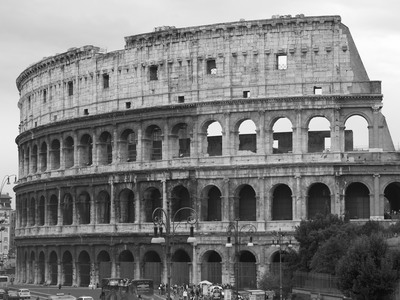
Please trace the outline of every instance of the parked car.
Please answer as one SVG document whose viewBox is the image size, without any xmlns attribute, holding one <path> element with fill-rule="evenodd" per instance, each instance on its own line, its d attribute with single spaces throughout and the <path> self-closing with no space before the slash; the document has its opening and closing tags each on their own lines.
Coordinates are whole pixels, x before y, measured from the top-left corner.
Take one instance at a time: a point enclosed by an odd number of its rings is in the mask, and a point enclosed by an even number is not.
<svg viewBox="0 0 400 300">
<path fill-rule="evenodd" d="M 8 290 L 6 295 L 5 293 L 5 299 L 8 300 L 19 300 L 19 296 L 17 291 L 15 290 L 9 290 Z"/>
<path fill-rule="evenodd" d="M 18 295 L 20 299 L 30 299 L 31 296 L 30 291 L 31 290 L 24 288 L 20 288 L 22 289 L 18 289 Z"/>
<path fill-rule="evenodd" d="M 80 296 L 76 299 L 79 300 L 94 300 L 93 297 L 89 296 Z"/>
</svg>

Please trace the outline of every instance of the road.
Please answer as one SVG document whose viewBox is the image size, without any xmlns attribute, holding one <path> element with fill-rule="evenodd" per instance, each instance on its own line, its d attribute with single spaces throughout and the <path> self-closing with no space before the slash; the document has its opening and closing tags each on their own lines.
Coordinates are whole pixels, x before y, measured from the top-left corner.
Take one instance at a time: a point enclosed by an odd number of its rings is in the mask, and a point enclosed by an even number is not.
<svg viewBox="0 0 400 300">
<path fill-rule="evenodd" d="M 101 289 L 99 288 L 95 289 L 91 289 L 87 287 L 61 287 L 61 289 L 55 286 L 49 286 L 27 285 L 19 285 L 15 284 L 8 287 L 11 289 L 28 288 L 31 293 L 31 300 L 35 300 L 39 297 L 40 300 L 46 299 L 50 295 L 55 295 L 58 293 L 70 294 L 76 297 L 83 296 L 92 296 L 94 300 L 99 300 L 100 298 Z"/>
</svg>

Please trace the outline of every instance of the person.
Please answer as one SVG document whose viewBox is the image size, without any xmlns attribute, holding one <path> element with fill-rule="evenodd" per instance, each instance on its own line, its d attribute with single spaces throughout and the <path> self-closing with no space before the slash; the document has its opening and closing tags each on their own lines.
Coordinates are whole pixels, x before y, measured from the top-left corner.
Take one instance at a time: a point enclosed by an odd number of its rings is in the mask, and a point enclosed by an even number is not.
<svg viewBox="0 0 400 300">
<path fill-rule="evenodd" d="M 62 286 L 61 283 L 58 285 L 58 289 L 61 289 Z"/>
</svg>

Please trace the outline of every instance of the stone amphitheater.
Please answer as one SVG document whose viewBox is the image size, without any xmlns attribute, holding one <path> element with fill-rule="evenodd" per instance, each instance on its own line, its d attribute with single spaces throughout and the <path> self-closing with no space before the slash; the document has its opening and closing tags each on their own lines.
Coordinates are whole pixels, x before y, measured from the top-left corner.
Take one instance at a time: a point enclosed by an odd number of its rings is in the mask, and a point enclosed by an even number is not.
<svg viewBox="0 0 400 300">
<path fill-rule="evenodd" d="M 202 280 L 236 285 L 240 288 L 257 289 L 257 282 L 265 272 L 278 272 L 283 247 L 292 245 L 296 248 L 293 231 L 301 220 L 329 212 L 350 218 L 351 222 L 374 220 L 392 223 L 400 209 L 400 155 L 395 149 L 382 111 L 381 81 L 370 81 L 349 30 L 337 16 L 284 15 L 265 19 L 180 28 L 169 26 L 156 27 L 152 32 L 125 37 L 125 49 L 109 52 L 94 46 L 84 46 L 45 58 L 23 70 L 16 81 L 20 96 L 18 104 L 20 111 L 19 135 L 15 138 L 19 152 L 19 182 L 15 188 L 17 214 L 15 240 L 17 249 L 16 282 L 70 286 L 88 286 L 108 277 L 150 278 L 157 284 L 171 280 L 171 284 L 196 283 Z M 354 140 L 365 132 L 363 146 L 355 145 Z M 166 244 L 152 243 L 154 237 L 167 239 Z M 187 243 L 193 225 L 194 242 Z"/>
</svg>

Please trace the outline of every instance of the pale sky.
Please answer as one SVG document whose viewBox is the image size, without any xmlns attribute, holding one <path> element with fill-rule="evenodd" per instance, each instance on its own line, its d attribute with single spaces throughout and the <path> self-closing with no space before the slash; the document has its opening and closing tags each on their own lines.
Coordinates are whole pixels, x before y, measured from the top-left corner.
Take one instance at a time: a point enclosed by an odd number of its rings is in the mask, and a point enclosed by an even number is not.
<svg viewBox="0 0 400 300">
<path fill-rule="evenodd" d="M 44 57 L 62 53 L 73 47 L 92 45 L 107 49 L 108 52 L 124 48 L 124 37 L 153 31 L 154 27 L 167 26 L 184 27 L 244 20 L 268 19 L 275 15 L 289 15 L 303 14 L 307 16 L 338 15 L 342 16 L 342 23 L 349 27 L 370 79 L 382 81 L 382 91 L 384 95 L 383 111 L 397 149 L 400 144 L 400 100 L 395 88 L 400 87 L 400 23 L 399 19 L 400 5 L 399 0 L 314 0 L 293 0 L 289 1 L 257 0 L 239 1 L 235 0 L 104 0 L 0 0 L 0 42 L 1 46 L 0 65 L 0 129 L 2 141 L 0 151 L 0 179 L 12 174 L 18 174 L 17 148 L 14 140 L 18 134 L 19 112 L 17 105 L 19 96 L 15 81 L 21 72 L 31 64 L 39 61 Z M 14 198 L 12 186 L 5 185 L 2 192 L 8 192 Z"/>
</svg>

